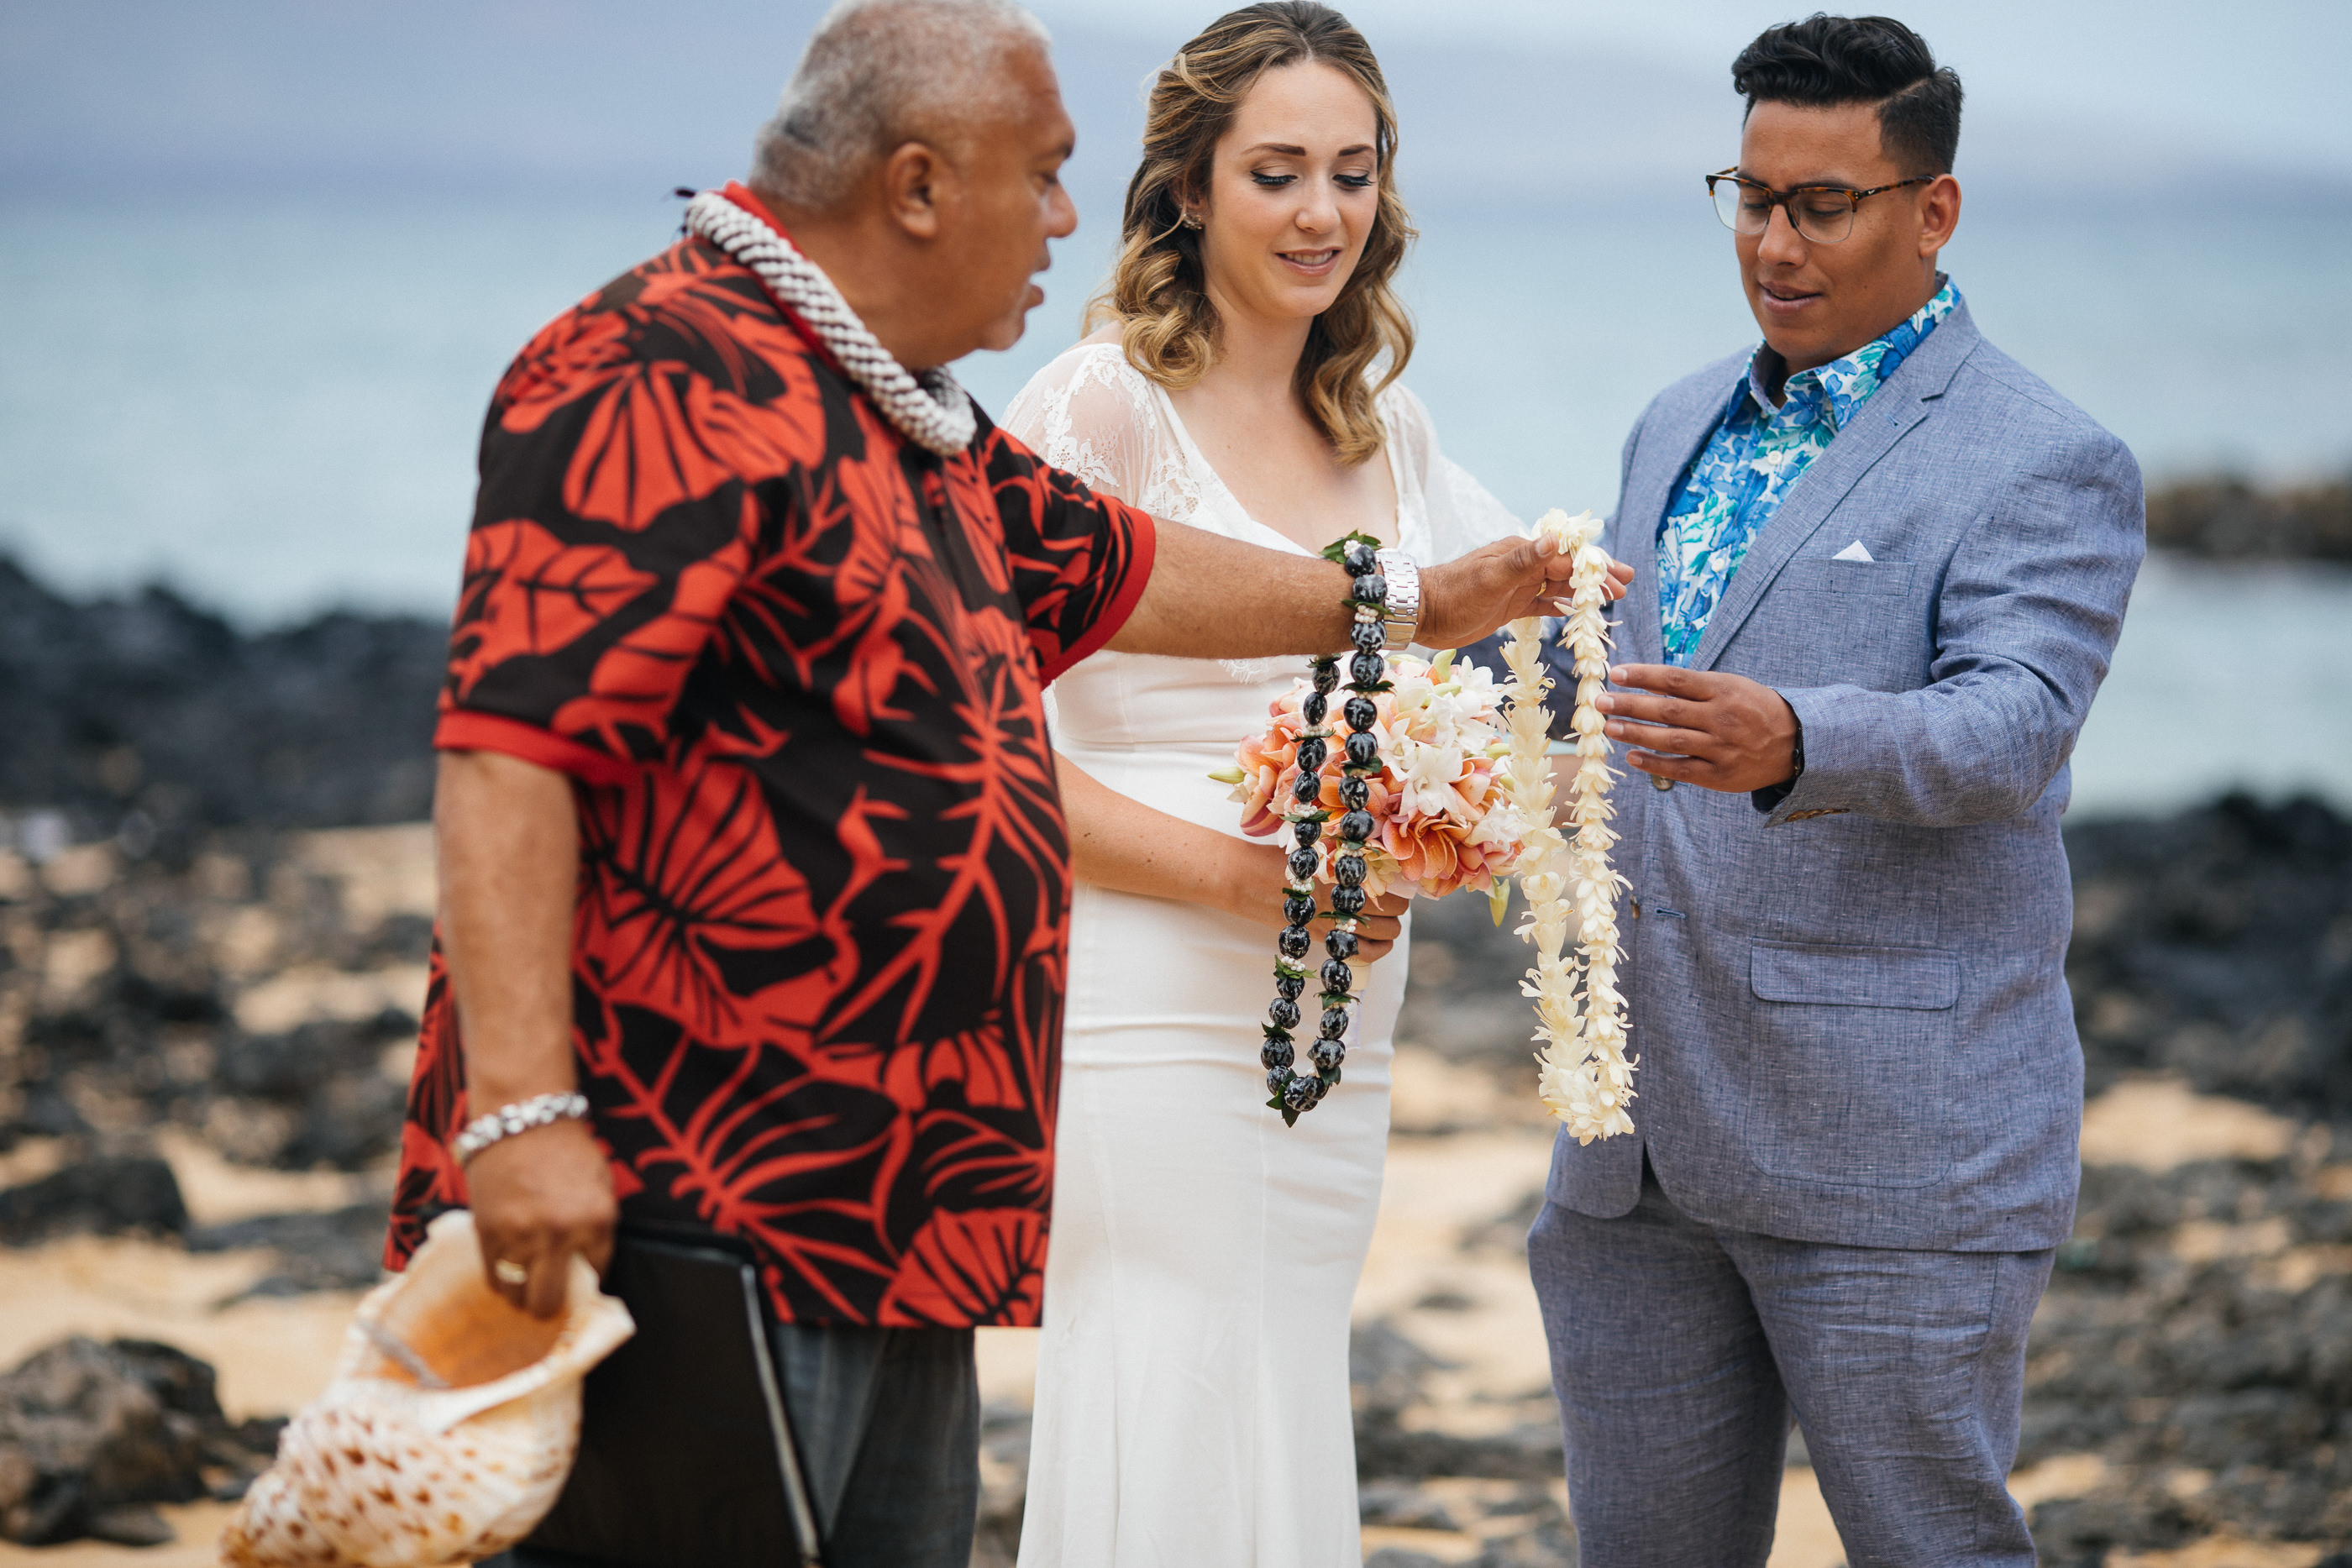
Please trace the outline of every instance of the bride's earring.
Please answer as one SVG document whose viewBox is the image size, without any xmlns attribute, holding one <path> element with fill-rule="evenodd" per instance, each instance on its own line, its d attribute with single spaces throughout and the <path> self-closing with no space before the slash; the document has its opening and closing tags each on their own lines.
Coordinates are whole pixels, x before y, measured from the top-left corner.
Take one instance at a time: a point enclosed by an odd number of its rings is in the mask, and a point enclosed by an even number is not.
<svg viewBox="0 0 2352 1568">
<path fill-rule="evenodd" d="M 1197 231 L 1202 229 L 1203 225 L 1196 214 L 1187 211 L 1180 217 L 1182 226 Z"/>
</svg>

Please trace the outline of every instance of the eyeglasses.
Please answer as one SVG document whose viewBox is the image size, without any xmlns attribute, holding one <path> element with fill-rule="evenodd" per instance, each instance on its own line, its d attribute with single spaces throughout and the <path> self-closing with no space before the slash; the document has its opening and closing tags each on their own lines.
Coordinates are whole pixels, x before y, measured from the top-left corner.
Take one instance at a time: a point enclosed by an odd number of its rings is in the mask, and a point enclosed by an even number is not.
<svg viewBox="0 0 2352 1568">
<path fill-rule="evenodd" d="M 1766 232 L 1773 207 L 1783 207 L 1795 232 L 1811 242 L 1834 245 L 1850 235 L 1856 210 L 1863 200 L 1885 192 L 1931 183 L 1940 175 L 1922 176 L 1864 190 L 1822 185 L 1800 186 L 1784 193 L 1774 192 L 1770 187 L 1738 176 L 1733 169 L 1705 176 L 1719 220 L 1739 235 L 1760 235 Z"/>
</svg>

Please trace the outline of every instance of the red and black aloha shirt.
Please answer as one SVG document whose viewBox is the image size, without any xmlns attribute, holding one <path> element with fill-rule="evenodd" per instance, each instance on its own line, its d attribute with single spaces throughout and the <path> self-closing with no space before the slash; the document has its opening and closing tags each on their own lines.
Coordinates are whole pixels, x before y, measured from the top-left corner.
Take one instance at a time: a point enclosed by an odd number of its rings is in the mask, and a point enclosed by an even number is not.
<svg viewBox="0 0 2352 1568">
<path fill-rule="evenodd" d="M 754 1247 L 775 1309 L 787 1321 L 879 1325 L 1034 1325 L 1038 1320 L 1051 1178 L 1071 870 L 1040 695 L 1043 684 L 1108 640 L 1141 596 L 1155 543 L 1149 516 L 1096 496 L 982 419 L 971 447 L 945 460 L 902 438 L 748 269 L 691 237 L 617 279 L 538 334 L 494 394 L 436 744 L 509 753 L 572 777 L 583 857 L 574 936 L 575 1055 L 627 1218 L 714 1227 Z M 388 1260 L 404 1265 L 431 1213 L 466 1199 L 449 1142 L 468 1115 L 452 998 L 436 946 L 407 1116 Z"/>
</svg>

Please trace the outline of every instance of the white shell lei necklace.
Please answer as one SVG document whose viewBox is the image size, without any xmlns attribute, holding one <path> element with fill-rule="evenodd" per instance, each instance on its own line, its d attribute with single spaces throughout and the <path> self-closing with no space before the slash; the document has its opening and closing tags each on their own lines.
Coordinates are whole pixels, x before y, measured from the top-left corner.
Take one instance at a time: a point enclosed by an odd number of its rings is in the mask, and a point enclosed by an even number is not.
<svg viewBox="0 0 2352 1568">
<path fill-rule="evenodd" d="M 940 456 L 951 456 L 969 448 L 977 428 L 970 399 L 949 371 L 939 367 L 910 374 L 872 335 L 823 271 L 802 254 L 774 227 L 716 192 L 705 192 L 694 197 L 685 211 L 686 227 L 755 273 L 774 296 L 802 319 L 893 425 L 908 438 Z"/>
<path fill-rule="evenodd" d="M 1574 549 L 1570 601 L 1559 642 L 1572 653 L 1577 688 L 1572 721 L 1578 766 L 1569 786 L 1571 836 L 1547 827 L 1521 867 L 1519 880 L 1530 907 L 1517 933 L 1537 947 L 1537 961 L 1521 988 L 1537 1004 L 1540 1099 L 1581 1145 L 1634 1131 L 1627 1108 L 1635 1063 L 1626 1053 L 1625 1002 L 1616 978 L 1622 955 L 1613 906 L 1626 882 L 1611 865 L 1609 852 L 1617 841 L 1606 798 L 1616 773 L 1607 765 L 1611 750 L 1596 700 L 1604 688 L 1612 642 L 1603 618 L 1609 557 L 1595 543 L 1603 525 L 1589 512 L 1572 519 L 1555 509 L 1538 521 L 1537 532 Z M 1540 662 L 1540 621 L 1513 622 L 1503 653 L 1511 678 L 1506 691 L 1513 742 L 1508 787 L 1522 810 L 1538 823 L 1553 820 L 1544 696 L 1551 684 Z M 1578 925 L 1578 956 L 1565 953 L 1570 924 Z"/>
</svg>

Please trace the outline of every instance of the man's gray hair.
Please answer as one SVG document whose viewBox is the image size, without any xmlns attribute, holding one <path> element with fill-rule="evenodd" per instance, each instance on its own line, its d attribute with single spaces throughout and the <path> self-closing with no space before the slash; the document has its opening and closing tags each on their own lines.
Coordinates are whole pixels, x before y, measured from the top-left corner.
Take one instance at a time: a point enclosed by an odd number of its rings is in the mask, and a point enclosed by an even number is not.
<svg viewBox="0 0 2352 1568">
<path fill-rule="evenodd" d="M 1022 53 L 1050 43 L 1045 26 L 1014 0 L 841 0 L 822 20 L 810 40 L 774 115 L 756 138 L 751 185 L 794 205 L 820 213 L 836 205 L 871 162 L 908 141 L 926 141 L 955 157 L 970 136 L 995 117 L 1017 110 L 1021 86 L 1007 67 Z"/>
</svg>

